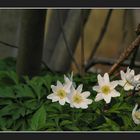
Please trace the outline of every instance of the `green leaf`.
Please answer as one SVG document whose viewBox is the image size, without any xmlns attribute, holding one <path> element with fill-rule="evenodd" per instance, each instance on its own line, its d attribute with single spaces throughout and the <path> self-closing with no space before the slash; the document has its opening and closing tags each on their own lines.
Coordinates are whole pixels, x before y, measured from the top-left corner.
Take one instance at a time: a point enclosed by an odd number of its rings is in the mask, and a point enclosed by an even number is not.
<svg viewBox="0 0 140 140">
<path fill-rule="evenodd" d="M 0 98 L 15 98 L 15 95 L 12 88 L 10 87 L 6 87 L 4 88 L 0 88 Z"/>
<path fill-rule="evenodd" d="M 69 125 L 65 126 L 66 129 L 70 131 L 80 131 L 80 129 L 76 126 L 72 125 Z"/>
<path fill-rule="evenodd" d="M 120 113 L 120 111 L 131 111 L 132 109 L 132 108 L 129 104 L 125 103 L 117 103 L 111 107 L 107 112 L 108 113 Z"/>
<path fill-rule="evenodd" d="M 34 114 L 31 119 L 31 129 L 34 130 L 39 130 L 44 127 L 45 127 L 46 121 L 46 111 L 44 107 L 44 105 L 42 105 Z"/>
<path fill-rule="evenodd" d="M 60 125 L 61 126 L 70 125 L 74 122 L 67 120 L 65 120 L 61 122 Z"/>
<path fill-rule="evenodd" d="M 0 71 L 0 82 L 2 83 L 3 82 L 6 86 L 6 84 L 9 85 L 14 85 L 19 83 L 19 79 L 16 73 L 17 72 L 11 71 Z"/>
<path fill-rule="evenodd" d="M 21 85 L 16 86 L 15 85 L 14 90 L 16 94 L 16 97 L 21 98 L 35 98 L 35 96 L 32 90 L 30 90 L 32 89 L 27 86 L 29 85 L 25 85 L 23 84 Z"/>
</svg>

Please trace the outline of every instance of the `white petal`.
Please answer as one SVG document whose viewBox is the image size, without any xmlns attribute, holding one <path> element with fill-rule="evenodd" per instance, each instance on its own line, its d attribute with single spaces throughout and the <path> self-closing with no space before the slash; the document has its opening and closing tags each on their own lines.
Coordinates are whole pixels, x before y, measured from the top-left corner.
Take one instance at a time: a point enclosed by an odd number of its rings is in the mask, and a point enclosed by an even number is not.
<svg viewBox="0 0 140 140">
<path fill-rule="evenodd" d="M 103 98 L 107 104 L 110 103 L 111 99 L 111 98 L 110 94 L 106 95 L 102 95 L 103 97 Z"/>
<path fill-rule="evenodd" d="M 110 83 L 112 88 L 115 88 L 119 83 L 119 81 L 117 80 L 115 81 L 113 81 Z"/>
<path fill-rule="evenodd" d="M 127 69 L 126 73 L 130 73 L 131 70 L 128 66 Z"/>
<path fill-rule="evenodd" d="M 51 85 L 51 88 L 53 92 L 56 92 L 57 91 L 57 87 L 53 85 Z"/>
<path fill-rule="evenodd" d="M 65 75 L 64 76 L 64 80 L 66 83 L 70 81 L 68 77 Z"/>
<path fill-rule="evenodd" d="M 139 79 L 140 81 L 140 74 L 134 76 L 134 80 L 138 81 Z"/>
<path fill-rule="evenodd" d="M 135 106 L 132 112 L 133 115 L 136 111 L 138 107 L 138 104 L 135 104 Z"/>
<path fill-rule="evenodd" d="M 60 99 L 62 100 L 59 100 L 60 105 L 64 105 L 65 103 L 65 99 Z"/>
<path fill-rule="evenodd" d="M 126 80 L 118 80 L 118 84 L 123 87 L 126 83 Z"/>
<path fill-rule="evenodd" d="M 113 97 L 117 97 L 120 96 L 120 93 L 115 90 L 114 89 L 111 93 L 112 98 Z"/>
<path fill-rule="evenodd" d="M 70 99 L 68 98 L 67 98 L 64 100 L 68 103 L 70 103 Z"/>
<path fill-rule="evenodd" d="M 95 98 L 95 102 L 97 102 L 103 99 L 102 94 L 103 93 L 98 93 Z"/>
<path fill-rule="evenodd" d="M 137 109 L 138 105 L 139 104 L 136 104 L 132 112 L 132 118 L 135 123 L 136 124 L 140 124 L 140 120 L 139 120 L 135 117 L 135 113 Z"/>
<path fill-rule="evenodd" d="M 82 92 L 83 84 L 80 84 L 77 89 L 77 90 L 80 94 Z"/>
<path fill-rule="evenodd" d="M 104 84 L 104 80 L 99 73 L 97 77 L 99 85 L 100 86 L 102 86 Z"/>
<path fill-rule="evenodd" d="M 63 86 L 63 84 L 59 81 L 57 81 L 57 86 L 60 88 L 64 87 Z"/>
<path fill-rule="evenodd" d="M 86 103 L 82 103 L 80 106 L 80 108 L 85 109 L 89 108 L 88 107 Z"/>
<path fill-rule="evenodd" d="M 136 74 L 135 73 L 134 70 L 131 70 L 130 73 L 132 75 Z"/>
<path fill-rule="evenodd" d="M 86 91 L 82 93 L 82 95 L 85 99 L 86 98 L 90 96 L 90 92 L 88 91 Z"/>
<path fill-rule="evenodd" d="M 106 84 L 110 83 L 109 77 L 108 73 L 105 73 L 104 76 L 104 80 Z"/>
<path fill-rule="evenodd" d="M 87 99 L 85 100 L 86 104 L 90 104 L 94 101 L 91 99 Z"/>
<path fill-rule="evenodd" d="M 55 97 L 55 95 L 53 93 L 49 95 L 48 94 L 47 99 L 51 99 Z"/>
<path fill-rule="evenodd" d="M 65 83 L 64 88 L 67 93 L 70 92 L 71 86 L 72 86 L 72 82 L 66 84 Z"/>
<path fill-rule="evenodd" d="M 125 92 L 126 91 L 133 90 L 134 86 L 130 85 L 131 84 L 126 83 L 124 87 Z"/>
<path fill-rule="evenodd" d="M 101 91 L 99 86 L 94 86 L 92 89 L 95 91 L 100 92 Z"/>
<path fill-rule="evenodd" d="M 75 103 L 72 105 L 76 108 L 80 108 L 80 105 Z"/>
<path fill-rule="evenodd" d="M 60 101 L 59 100 L 59 98 L 55 96 L 56 97 L 52 98 L 52 102 Z"/>
<path fill-rule="evenodd" d="M 125 74 L 121 69 L 120 73 L 122 81 L 123 80 L 125 79 Z"/>
</svg>

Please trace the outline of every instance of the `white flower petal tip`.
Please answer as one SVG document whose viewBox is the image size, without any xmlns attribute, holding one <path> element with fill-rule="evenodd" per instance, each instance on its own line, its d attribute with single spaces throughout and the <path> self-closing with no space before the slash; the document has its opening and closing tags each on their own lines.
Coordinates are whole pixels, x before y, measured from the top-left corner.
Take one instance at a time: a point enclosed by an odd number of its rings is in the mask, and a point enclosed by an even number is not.
<svg viewBox="0 0 140 140">
<path fill-rule="evenodd" d="M 140 75 L 138 74 L 139 75 L 135 75 L 135 71 L 131 69 L 128 67 L 127 66 L 127 70 L 125 74 L 123 71 L 120 71 L 121 77 L 122 80 L 120 80 L 120 84 L 119 85 L 123 87 L 125 91 L 134 90 L 132 89 L 139 90 L 140 80 Z"/>
<path fill-rule="evenodd" d="M 138 106 L 138 104 L 136 104 L 132 112 L 132 118 L 135 124 L 139 125 L 140 123 L 140 109 L 137 110 Z"/>
<path fill-rule="evenodd" d="M 93 100 L 89 99 L 86 98 L 90 96 L 90 92 L 88 91 L 82 92 L 82 89 L 83 85 L 82 84 L 78 86 L 76 90 L 72 85 L 72 88 L 71 93 L 69 97 L 70 105 L 72 108 L 78 108 L 85 109 L 89 107 L 87 106 L 93 102 L 91 101 Z"/>
<path fill-rule="evenodd" d="M 120 93 L 115 90 L 115 88 L 118 84 L 119 83 L 118 81 L 114 81 L 110 82 L 108 73 L 105 73 L 103 77 L 101 77 L 101 75 L 96 76 L 98 77 L 98 80 L 99 86 L 94 86 L 93 89 L 94 90 L 98 93 L 97 94 L 95 98 L 95 102 L 97 102 L 103 99 L 104 99 L 107 104 L 111 102 L 111 98 L 113 97 L 117 97 L 120 96 Z"/>
</svg>

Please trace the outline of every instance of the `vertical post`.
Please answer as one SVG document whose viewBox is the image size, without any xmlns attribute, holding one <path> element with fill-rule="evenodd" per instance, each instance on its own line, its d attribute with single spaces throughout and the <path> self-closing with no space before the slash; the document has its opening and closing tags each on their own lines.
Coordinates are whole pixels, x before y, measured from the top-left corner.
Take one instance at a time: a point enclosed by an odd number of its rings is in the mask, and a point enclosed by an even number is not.
<svg viewBox="0 0 140 140">
<path fill-rule="evenodd" d="M 31 10 L 22 10 L 21 17 L 21 21 L 19 42 L 19 47 L 17 61 L 17 72 L 19 76 L 26 75 L 27 75 L 30 77 L 32 77 L 38 74 L 40 70 L 41 66 L 42 53 L 43 47 L 44 30 L 46 14 L 46 10 L 34 9 Z"/>
</svg>

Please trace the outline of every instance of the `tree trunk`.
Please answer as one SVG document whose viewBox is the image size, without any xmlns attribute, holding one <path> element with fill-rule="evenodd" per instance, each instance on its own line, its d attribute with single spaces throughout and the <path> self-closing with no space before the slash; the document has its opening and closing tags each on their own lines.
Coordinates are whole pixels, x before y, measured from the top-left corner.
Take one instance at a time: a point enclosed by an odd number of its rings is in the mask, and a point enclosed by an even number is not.
<svg viewBox="0 0 140 140">
<path fill-rule="evenodd" d="M 62 23 L 64 24 L 69 10 L 65 9 L 50 9 L 52 10 L 48 10 L 47 15 L 46 28 L 45 32 L 46 30 L 45 39 L 44 46 L 43 55 L 43 59 L 46 64 L 48 64 L 48 63 L 50 60 L 52 55 L 58 39 L 61 32 L 61 28 L 58 23 L 58 11 L 61 15 L 62 19 Z"/>
<path fill-rule="evenodd" d="M 43 10 L 38 9 L 34 10 L 23 10 L 21 16 L 20 37 L 19 42 L 19 46 L 17 62 L 17 72 L 19 76 L 26 75 L 27 75 L 30 77 L 32 77 L 36 75 L 40 72 L 41 63 L 42 55 L 43 43 L 44 31 L 46 12 L 46 10 Z"/>
<path fill-rule="evenodd" d="M 63 73 L 68 71 L 70 67 L 72 59 L 68 50 L 68 46 L 66 46 L 66 43 L 64 39 L 63 33 L 61 33 L 58 40 L 57 41 L 55 49 L 51 59 L 49 62 L 48 66 L 53 70 L 59 72 L 63 72 Z M 67 17 L 66 21 L 63 28 L 64 30 L 66 39 L 70 49 L 71 49 L 72 54 L 74 55 L 74 54 L 76 47 L 78 41 L 81 33 L 81 10 L 79 9 L 77 10 L 70 10 Z M 90 10 L 83 10 L 84 14 L 83 19 L 85 24 L 89 16 Z"/>
</svg>

